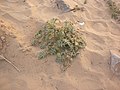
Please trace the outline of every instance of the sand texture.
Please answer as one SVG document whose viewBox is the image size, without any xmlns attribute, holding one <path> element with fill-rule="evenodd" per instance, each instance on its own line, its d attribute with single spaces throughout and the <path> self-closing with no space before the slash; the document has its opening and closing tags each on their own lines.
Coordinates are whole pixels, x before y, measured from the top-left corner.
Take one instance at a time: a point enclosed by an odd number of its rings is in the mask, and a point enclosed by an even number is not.
<svg viewBox="0 0 120 90">
<path fill-rule="evenodd" d="M 110 50 L 120 50 L 120 24 L 113 19 L 112 20 L 110 15 L 108 6 L 106 4 L 105 0 L 87 0 L 87 4 L 83 4 L 85 0 L 63 0 L 67 7 L 60 6 L 61 9 L 58 9 L 56 5 L 56 0 L 0 0 L 0 35 L 6 38 L 4 42 L 0 39 L 0 54 L 2 54 L 8 59 L 16 65 L 21 71 L 19 72 L 15 69 L 9 64 L 5 61 L 0 59 L 0 90 L 120 90 L 120 77 L 113 74 L 110 69 Z M 87 44 L 86 48 L 81 53 L 75 60 L 70 68 L 65 72 L 61 72 L 60 67 L 55 61 L 55 57 L 51 56 L 42 61 L 37 59 L 37 56 L 39 52 L 39 47 L 35 47 L 31 46 L 31 41 L 34 36 L 35 32 L 39 30 L 44 23 L 48 20 L 54 18 L 58 18 L 63 21 L 68 20 L 72 21 L 75 24 L 76 28 L 79 28 L 79 25 L 77 25 L 77 21 L 84 20 L 85 24 L 80 31 L 83 35 Z M 80 7 L 84 7 L 85 10 L 83 11 L 80 10 L 75 12 L 64 12 L 64 11 L 74 7 L 75 5 L 79 5 Z M 118 7 L 120 4 L 120 0 L 114 0 L 118 3 Z"/>
</svg>

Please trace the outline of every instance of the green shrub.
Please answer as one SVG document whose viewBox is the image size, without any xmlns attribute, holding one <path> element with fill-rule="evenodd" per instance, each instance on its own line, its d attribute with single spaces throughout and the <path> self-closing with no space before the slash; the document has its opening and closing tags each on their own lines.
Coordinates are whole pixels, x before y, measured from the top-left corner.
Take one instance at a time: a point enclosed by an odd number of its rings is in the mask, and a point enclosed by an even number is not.
<svg viewBox="0 0 120 90">
<path fill-rule="evenodd" d="M 41 59 L 42 59 L 48 56 L 49 55 L 55 55 L 56 57 L 56 61 L 61 64 L 63 68 L 62 69 L 66 70 L 71 64 L 73 60 L 77 55 L 78 53 L 79 55 L 79 50 L 85 48 L 86 44 L 85 42 L 78 31 L 75 30 L 72 23 L 67 21 L 63 23 L 59 20 L 57 19 L 53 19 L 49 21 L 48 21 L 41 30 L 38 31 L 35 36 L 33 43 L 33 45 L 39 45 L 41 49 L 42 49 L 44 50 L 40 52 L 38 58 Z"/>
<path fill-rule="evenodd" d="M 116 20 L 120 20 L 120 10 L 116 5 L 116 3 L 111 0 L 108 0 L 107 3 L 108 4 L 112 15 L 110 16 Z"/>
</svg>

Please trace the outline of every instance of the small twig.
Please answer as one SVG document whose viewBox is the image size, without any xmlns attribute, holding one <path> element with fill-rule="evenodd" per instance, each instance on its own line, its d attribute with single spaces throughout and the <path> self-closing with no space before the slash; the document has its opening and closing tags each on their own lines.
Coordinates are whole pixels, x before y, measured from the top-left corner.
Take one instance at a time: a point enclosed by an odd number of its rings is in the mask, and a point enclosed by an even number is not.
<svg viewBox="0 0 120 90">
<path fill-rule="evenodd" d="M 75 12 L 81 10 L 79 11 L 83 11 L 81 12 L 85 11 L 85 8 L 84 7 L 80 7 L 77 5 L 72 9 L 71 9 L 68 11 L 66 12 L 71 12 L 71 11 Z"/>
<path fill-rule="evenodd" d="M 19 72 L 20 72 L 20 69 L 16 68 L 18 67 L 16 66 L 11 62 L 2 55 L 0 55 L 0 57 L 10 64 Z"/>
<path fill-rule="evenodd" d="M 75 12 L 79 10 L 81 10 L 79 6 L 77 4 L 74 8 L 69 10 L 69 13 L 71 11 Z"/>
</svg>

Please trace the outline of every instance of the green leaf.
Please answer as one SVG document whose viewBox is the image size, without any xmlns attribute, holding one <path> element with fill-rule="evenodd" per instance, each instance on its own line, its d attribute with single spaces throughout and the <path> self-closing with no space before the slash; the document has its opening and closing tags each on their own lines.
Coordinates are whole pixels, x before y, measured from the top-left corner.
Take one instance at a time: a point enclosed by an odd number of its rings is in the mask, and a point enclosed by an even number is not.
<svg viewBox="0 0 120 90">
<path fill-rule="evenodd" d="M 46 51 L 42 51 L 41 53 L 40 51 L 38 58 L 41 59 L 45 58 L 47 56 L 47 52 Z"/>
</svg>

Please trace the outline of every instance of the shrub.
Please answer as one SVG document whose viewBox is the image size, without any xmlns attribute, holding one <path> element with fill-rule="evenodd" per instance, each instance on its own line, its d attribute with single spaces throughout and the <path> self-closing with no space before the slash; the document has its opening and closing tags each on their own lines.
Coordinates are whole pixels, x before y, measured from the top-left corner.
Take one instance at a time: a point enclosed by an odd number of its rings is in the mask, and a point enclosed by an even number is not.
<svg viewBox="0 0 120 90">
<path fill-rule="evenodd" d="M 79 50 L 83 49 L 84 47 L 85 49 L 86 44 L 85 42 L 78 31 L 75 30 L 72 23 L 67 21 L 66 20 L 63 24 L 60 20 L 57 19 L 53 19 L 47 22 L 46 23 L 42 29 L 37 32 L 35 36 L 32 44 L 35 45 L 39 45 L 41 49 L 42 49 L 44 50 L 40 52 L 38 58 L 41 59 L 42 59 L 48 56 L 49 55 L 56 55 L 56 61 L 62 65 L 62 69 L 65 70 L 70 66 L 73 60 L 73 58 L 74 58 L 79 54 Z"/>
<path fill-rule="evenodd" d="M 120 10 L 116 5 L 116 3 L 111 0 L 108 0 L 107 3 L 108 4 L 112 15 L 110 16 L 116 20 L 120 20 Z"/>
</svg>

